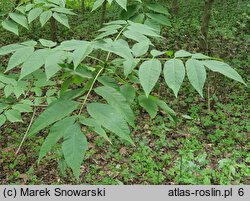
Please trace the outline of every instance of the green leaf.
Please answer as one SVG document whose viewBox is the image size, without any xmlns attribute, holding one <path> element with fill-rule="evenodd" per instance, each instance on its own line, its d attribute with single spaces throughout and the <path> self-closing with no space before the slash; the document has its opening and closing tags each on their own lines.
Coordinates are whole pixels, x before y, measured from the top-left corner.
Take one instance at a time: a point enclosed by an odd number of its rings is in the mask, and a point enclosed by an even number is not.
<svg viewBox="0 0 250 201">
<path fill-rule="evenodd" d="M 73 173 L 76 178 L 79 178 L 80 174 L 80 168 L 83 161 L 84 154 L 86 151 L 88 147 L 88 143 L 86 137 L 81 130 L 80 124 L 76 123 L 75 124 L 67 128 L 64 134 L 64 141 L 62 145 L 63 154 L 68 166 L 73 170 Z"/>
<path fill-rule="evenodd" d="M 22 49 L 18 49 L 11 57 L 9 60 L 7 68 L 5 72 L 6 72 L 12 69 L 26 61 L 32 54 L 34 51 L 34 47 L 26 47 L 24 45 Z"/>
<path fill-rule="evenodd" d="M 130 131 L 128 126 L 122 115 L 113 108 L 112 106 L 104 104 L 96 103 L 92 103 L 87 105 L 87 110 L 91 117 L 95 119 L 100 124 L 104 127 L 118 136 L 123 139 L 131 143 L 132 144 L 134 144 L 130 136 Z"/>
<path fill-rule="evenodd" d="M 36 96 L 42 96 L 42 92 L 41 88 L 37 87 L 34 87 L 30 90 L 35 93 Z"/>
<path fill-rule="evenodd" d="M 118 84 L 115 79 L 109 76 L 104 76 L 106 75 L 102 76 L 98 78 L 98 82 L 99 82 L 105 86 L 108 86 L 116 89 L 119 90 L 119 88 Z"/>
<path fill-rule="evenodd" d="M 110 5 L 112 5 L 110 4 L 114 1 L 112 0 L 107 0 Z"/>
<path fill-rule="evenodd" d="M 154 96 L 155 101 L 158 106 L 159 107 L 165 112 L 169 115 L 169 119 L 175 123 L 177 123 L 177 119 L 175 111 L 170 108 L 165 102 L 155 97 Z"/>
<path fill-rule="evenodd" d="M 140 59 L 130 59 L 123 62 L 124 72 L 124 73 L 126 77 L 131 73 L 132 73 L 133 70 L 137 65 L 140 61 Z"/>
<path fill-rule="evenodd" d="M 172 59 L 168 61 L 167 61 L 164 66 L 164 77 L 167 84 L 174 92 L 174 93 L 177 98 L 178 92 L 183 82 L 185 75 L 185 69 L 184 65 L 182 61 L 178 59 Z"/>
<path fill-rule="evenodd" d="M 47 89 L 46 96 L 48 97 L 53 96 L 57 91 L 57 89 L 49 89 L 48 91 Z"/>
<path fill-rule="evenodd" d="M 14 9 L 17 10 L 23 14 L 25 14 L 25 10 L 26 10 L 25 6 L 19 6 Z"/>
<path fill-rule="evenodd" d="M 25 8 L 25 12 L 27 12 L 31 10 L 34 6 L 34 4 L 29 4 L 31 3 L 27 4 Z"/>
<path fill-rule="evenodd" d="M 12 109 L 17 110 L 22 113 L 23 112 L 28 112 L 26 113 L 32 112 L 32 107 L 30 105 L 24 104 L 15 104 L 17 105 L 13 105 L 12 108 Z"/>
<path fill-rule="evenodd" d="M 98 123 L 95 119 L 91 118 L 80 118 L 80 123 L 87 126 L 92 127 L 93 131 L 100 135 L 100 136 L 104 138 L 109 142 L 112 144 L 104 129 L 100 126 L 102 125 Z"/>
<path fill-rule="evenodd" d="M 54 7 L 56 8 L 52 8 L 51 10 L 56 12 L 70 15 L 77 15 L 71 11 L 71 9 L 64 8 L 62 7 Z"/>
<path fill-rule="evenodd" d="M 130 21 L 130 26 L 128 26 L 128 29 L 134 31 L 135 31 L 142 34 L 143 35 L 155 37 L 161 37 L 160 35 L 156 33 L 156 30 L 144 24 L 136 23 Z"/>
<path fill-rule="evenodd" d="M 19 49 L 21 49 L 25 47 L 22 45 L 16 44 L 12 44 L 10 45 L 4 46 L 0 48 L 0 55 L 4 55 L 17 51 Z"/>
<path fill-rule="evenodd" d="M 21 113 L 17 110 L 6 110 L 8 111 L 4 111 L 6 112 L 4 113 L 6 117 L 9 121 L 13 123 L 16 122 L 23 122 L 21 117 Z"/>
<path fill-rule="evenodd" d="M 191 57 L 192 55 L 192 54 L 184 50 L 178 50 L 180 51 L 175 52 L 174 56 L 177 58 L 187 57 Z"/>
<path fill-rule="evenodd" d="M 3 28 L 17 35 L 19 35 L 18 29 L 18 25 L 13 21 L 8 19 L 9 20 L 5 20 L 1 23 L 3 27 Z"/>
<path fill-rule="evenodd" d="M 148 99 L 145 95 L 141 95 L 138 97 L 139 105 L 142 107 L 147 111 L 151 118 L 151 119 L 155 118 L 155 117 L 157 114 L 158 109 L 157 105 L 156 100 L 153 96 L 148 96 Z"/>
<path fill-rule="evenodd" d="M 161 24 L 160 24 L 156 21 L 150 18 L 147 18 L 144 22 L 144 24 L 154 29 L 156 33 L 160 35 L 161 33 Z"/>
<path fill-rule="evenodd" d="M 29 59 L 24 62 L 22 66 L 21 73 L 19 80 L 20 80 L 26 76 L 32 73 L 40 68 L 44 65 L 46 57 L 50 54 L 48 53 L 50 53 L 48 49 L 40 49 L 36 51 L 29 57 Z"/>
<path fill-rule="evenodd" d="M 143 23 L 143 22 L 145 18 L 145 14 L 143 13 L 136 13 L 135 15 L 130 18 L 130 20 L 136 23 Z"/>
<path fill-rule="evenodd" d="M 73 78 L 71 77 L 67 78 L 69 79 L 64 79 L 63 83 L 61 85 L 59 95 L 60 93 L 60 99 L 64 93 L 65 95 L 65 93 L 69 88 L 73 81 Z"/>
<path fill-rule="evenodd" d="M 23 94 L 25 94 L 24 91 L 21 86 L 15 86 L 14 89 L 13 93 L 14 93 L 17 99 Z"/>
<path fill-rule="evenodd" d="M 98 35 L 95 39 L 96 40 L 102 39 L 108 36 L 113 35 L 119 32 L 116 30 L 109 30 L 107 31 L 102 33 Z"/>
<path fill-rule="evenodd" d="M 47 0 L 48 2 L 53 3 L 53 4 L 49 4 L 49 6 L 52 6 L 53 5 L 54 8 L 56 6 L 58 5 L 58 6 L 65 6 L 65 4 L 64 1 L 61 1 L 61 0 Z M 42 2 L 45 0 L 42 0 Z M 56 5 L 53 5 L 53 4 L 56 4 Z M 38 2 L 39 2 L 39 1 Z"/>
<path fill-rule="evenodd" d="M 57 43 L 50 40 L 40 39 L 39 40 L 39 41 L 43 46 L 51 48 L 52 47 L 56 46 L 57 44 Z"/>
<path fill-rule="evenodd" d="M 126 98 L 127 102 L 131 104 L 134 100 L 135 98 L 136 93 L 134 87 L 132 85 L 126 84 L 122 86 L 121 85 L 120 90 L 121 92 L 124 97 Z"/>
<path fill-rule="evenodd" d="M 127 23 L 127 21 L 123 20 L 116 20 L 114 21 L 109 22 L 104 24 L 107 25 L 118 25 L 116 24 L 121 25 L 126 25 Z"/>
<path fill-rule="evenodd" d="M 58 65 L 61 63 L 63 63 L 63 57 L 65 52 L 63 51 L 57 51 L 52 53 L 46 58 L 45 65 L 45 71 L 47 79 L 48 80 L 60 70 L 62 68 Z"/>
<path fill-rule="evenodd" d="M 33 104 L 34 103 L 30 100 L 26 99 L 22 99 L 22 101 L 21 99 L 19 103 L 27 104 L 28 105 L 32 106 Z"/>
<path fill-rule="evenodd" d="M 166 51 L 164 51 L 152 50 L 150 53 L 154 58 L 162 55 L 166 53 Z"/>
<path fill-rule="evenodd" d="M 95 89 L 95 92 L 99 95 L 103 97 L 116 111 L 120 113 L 131 126 L 135 127 L 134 121 L 135 119 L 134 113 L 133 112 L 125 98 L 120 92 L 115 89 L 111 87 L 105 86 L 101 87 L 99 87 Z"/>
<path fill-rule="evenodd" d="M 202 62 L 194 59 L 189 59 L 186 63 L 186 67 L 187 75 L 189 80 L 192 85 L 203 98 L 203 89 L 206 78 L 206 72 L 205 67 L 204 67 Z"/>
<path fill-rule="evenodd" d="M 33 47 L 37 45 L 37 42 L 33 40 L 27 40 L 29 41 L 25 41 L 20 44 L 22 45 L 30 47 Z"/>
<path fill-rule="evenodd" d="M 52 104 L 43 112 L 41 114 L 36 120 L 33 124 L 28 135 L 29 136 L 31 136 L 37 133 L 41 130 L 56 122 L 61 119 L 62 119 L 67 116 L 75 110 L 76 110 L 79 104 L 77 102 L 69 100 L 59 100 L 57 101 L 56 101 Z"/>
<path fill-rule="evenodd" d="M 108 25 L 110 26 L 106 26 L 98 30 L 99 32 L 103 32 L 117 30 L 123 27 L 120 25 Z"/>
<path fill-rule="evenodd" d="M 151 61 L 146 61 L 143 63 L 142 64 L 139 69 L 139 79 L 142 86 L 144 90 L 147 97 L 148 97 L 150 93 L 154 87 L 160 76 L 162 68 L 161 63 L 159 60 L 149 60 Z"/>
<path fill-rule="evenodd" d="M 106 39 L 104 39 L 95 43 L 94 46 L 95 44 L 95 49 L 100 49 L 104 51 L 110 52 L 114 52 L 114 48 L 112 47 L 113 43 L 113 40 L 110 38 Z"/>
<path fill-rule="evenodd" d="M 146 15 L 151 19 L 162 25 L 169 26 L 171 26 L 171 24 L 168 18 L 165 16 L 161 14 L 159 14 L 147 13 Z"/>
<path fill-rule="evenodd" d="M 123 32 L 123 34 L 126 38 L 131 39 L 138 42 L 142 42 L 146 41 L 150 44 L 151 44 L 150 40 L 145 36 L 141 33 L 139 33 L 134 30 L 125 30 L 127 31 Z"/>
<path fill-rule="evenodd" d="M 8 108 L 9 105 L 4 103 L 0 103 L 0 113 L 2 113 L 4 109 Z"/>
<path fill-rule="evenodd" d="M 93 49 L 92 45 L 88 42 L 84 42 L 81 46 L 77 47 L 77 48 L 73 53 L 73 57 L 74 69 L 76 69 L 79 65 L 93 50 Z"/>
<path fill-rule="evenodd" d="M 5 125 L 6 119 L 5 115 L 0 115 L 0 129 L 2 125 L 3 127 L 4 123 Z"/>
<path fill-rule="evenodd" d="M 70 40 L 62 42 L 58 48 L 59 49 L 70 51 L 74 50 L 86 44 L 87 41 L 75 40 Z"/>
<path fill-rule="evenodd" d="M 170 15 L 167 9 L 168 8 L 166 8 L 163 6 L 157 3 L 153 3 L 155 4 L 149 4 L 148 3 L 147 8 L 155 12 L 160 13 L 166 15 Z"/>
<path fill-rule="evenodd" d="M 142 42 L 140 42 L 135 44 L 132 48 L 133 53 L 135 57 L 139 57 L 147 53 L 147 52 L 149 48 L 149 43 L 146 41 Z"/>
<path fill-rule="evenodd" d="M 47 96 L 46 101 L 48 104 L 49 105 L 58 99 L 55 97 L 48 97 Z"/>
<path fill-rule="evenodd" d="M 175 111 L 168 106 L 165 102 L 155 97 L 156 101 L 155 99 L 157 105 L 164 110 L 164 111 L 172 116 L 176 116 L 176 115 Z"/>
<path fill-rule="evenodd" d="M 136 4 L 132 4 L 134 5 L 129 5 L 127 8 L 127 12 L 126 10 L 122 10 L 121 15 L 120 13 L 120 18 L 126 20 L 128 20 L 135 16 L 137 16 L 138 12 L 139 8 L 140 10 L 140 5 Z"/>
<path fill-rule="evenodd" d="M 127 10 L 127 0 L 115 0 L 123 9 Z"/>
<path fill-rule="evenodd" d="M 242 83 L 246 85 L 246 84 L 240 75 L 232 68 L 227 64 L 223 62 L 212 60 L 205 60 L 207 61 L 202 61 L 203 64 L 211 70 L 215 72 L 218 72 L 232 79 Z"/>
<path fill-rule="evenodd" d="M 196 54 L 192 54 L 192 58 L 195 59 L 209 59 L 210 57 L 200 53 L 194 53 Z"/>
<path fill-rule="evenodd" d="M 30 11 L 29 10 L 28 17 L 28 22 L 29 24 L 33 21 L 40 15 L 41 15 L 41 14 L 43 11 L 44 10 L 40 7 L 36 7 L 38 8 L 35 8 Z"/>
<path fill-rule="evenodd" d="M 38 164 L 41 160 L 51 149 L 64 135 L 66 130 L 71 126 L 73 125 L 75 121 L 75 117 L 68 117 L 64 119 L 59 121 L 52 126 L 49 133 L 47 137 L 43 143 L 41 147 L 39 155 L 38 162 Z"/>
<path fill-rule="evenodd" d="M 174 55 L 174 51 L 172 50 L 167 51 L 165 52 L 168 57 L 172 57 Z"/>
<path fill-rule="evenodd" d="M 52 15 L 52 11 L 48 10 L 49 11 L 45 11 L 41 14 L 39 19 L 42 27 L 46 24 L 46 22 L 50 19 Z"/>
<path fill-rule="evenodd" d="M 5 86 L 6 85 L 0 82 L 0 89 L 4 88 Z"/>
<path fill-rule="evenodd" d="M 53 15 L 54 19 L 55 19 L 60 23 L 68 28 L 71 28 L 69 27 L 68 18 L 65 14 L 53 13 Z"/>
<path fill-rule="evenodd" d="M 94 3 L 93 7 L 91 12 L 95 10 L 101 6 L 104 2 L 106 0 L 96 0 Z"/>
<path fill-rule="evenodd" d="M 14 87 L 17 83 L 15 79 L 7 77 L 7 76 L 0 73 L 0 81 L 6 84 L 13 85 Z"/>
<path fill-rule="evenodd" d="M 128 60 L 129 59 L 133 59 L 133 57 L 131 53 L 132 51 L 129 47 L 126 41 L 125 41 L 121 39 L 116 41 L 115 41 L 112 46 L 113 46 L 114 51 L 113 52 L 118 55 Z"/>
<path fill-rule="evenodd" d="M 23 14 L 15 13 L 9 13 L 10 18 L 18 24 L 19 24 L 25 28 L 28 29 L 28 26 L 27 19 Z"/>
<path fill-rule="evenodd" d="M 67 164 L 64 158 L 60 158 L 58 161 L 58 166 L 60 174 L 60 176 L 66 177 L 67 175 Z"/>
<path fill-rule="evenodd" d="M 187 115 L 182 115 L 182 117 L 186 119 L 191 120 L 193 119 L 191 116 Z"/>
<path fill-rule="evenodd" d="M 14 87 L 11 85 L 6 85 L 4 89 L 4 93 L 6 98 L 10 96 L 13 92 L 14 91 Z"/>
</svg>

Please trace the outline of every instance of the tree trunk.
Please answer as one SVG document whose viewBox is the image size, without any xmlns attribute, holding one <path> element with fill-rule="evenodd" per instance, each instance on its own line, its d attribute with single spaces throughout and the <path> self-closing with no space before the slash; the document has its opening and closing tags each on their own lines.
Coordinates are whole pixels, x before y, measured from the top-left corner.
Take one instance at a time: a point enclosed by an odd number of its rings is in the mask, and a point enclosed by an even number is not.
<svg viewBox="0 0 250 201">
<path fill-rule="evenodd" d="M 81 6 L 82 14 L 84 14 L 85 10 L 85 0 L 81 0 Z"/>
<path fill-rule="evenodd" d="M 106 12 L 107 0 L 105 0 L 102 5 L 102 10 L 101 19 L 100 26 L 102 27 L 105 21 L 106 16 Z"/>
<path fill-rule="evenodd" d="M 172 0 L 172 2 L 171 9 L 173 14 L 176 15 L 178 14 L 179 8 L 178 0 Z"/>
<path fill-rule="evenodd" d="M 202 22 L 201 30 L 202 36 L 200 40 L 200 47 L 202 51 L 207 52 L 208 48 L 208 36 L 209 24 L 211 16 L 212 6 L 214 2 L 214 0 L 205 0 L 204 13 L 203 11 Z"/>
<path fill-rule="evenodd" d="M 57 28 L 55 19 L 53 17 L 51 18 L 50 19 L 50 23 L 51 35 L 51 39 L 52 41 L 56 41 L 57 39 L 57 35 L 56 31 L 57 33 Z"/>
</svg>

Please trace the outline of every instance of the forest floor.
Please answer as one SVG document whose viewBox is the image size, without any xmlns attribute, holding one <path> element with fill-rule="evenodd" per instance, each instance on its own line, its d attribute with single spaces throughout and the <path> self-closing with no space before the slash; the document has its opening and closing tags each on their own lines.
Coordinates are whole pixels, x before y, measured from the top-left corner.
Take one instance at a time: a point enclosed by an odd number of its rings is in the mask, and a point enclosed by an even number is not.
<svg viewBox="0 0 250 201">
<path fill-rule="evenodd" d="M 37 161 L 39 150 L 45 136 L 41 134 L 34 138 L 26 140 L 19 154 L 16 157 L 15 153 L 29 122 L 30 116 L 25 117 L 27 121 L 21 124 L 8 124 L 1 128 L 0 133 L 0 184 L 250 184 L 250 172 L 249 168 L 250 160 L 249 146 L 250 122 L 250 88 L 218 75 L 211 73 L 205 88 L 205 92 L 210 92 L 209 101 L 207 94 L 203 100 L 188 84 L 183 86 L 179 92 L 180 96 L 176 99 L 168 87 L 162 86 L 159 92 L 164 99 L 176 112 L 178 116 L 178 122 L 175 126 L 162 111 L 155 119 L 151 120 L 146 112 L 135 107 L 134 110 L 138 117 L 132 137 L 136 145 L 134 148 L 112 137 L 113 145 L 109 144 L 89 131 L 87 137 L 90 144 L 82 166 L 80 180 L 76 182 L 70 170 L 65 169 L 65 164 L 60 160 L 61 152 L 51 152 L 38 166 Z M 238 1 L 242 3 L 229 4 L 217 3 L 214 7 L 212 19 L 210 25 L 208 54 L 213 56 L 222 58 L 239 72 L 249 86 L 250 76 L 250 58 L 249 54 L 250 40 L 250 25 L 249 12 L 247 15 L 247 1 Z M 191 52 L 199 52 L 200 19 L 202 6 L 196 3 L 191 6 L 186 1 L 182 1 L 178 15 L 171 17 L 172 27 L 167 29 L 163 29 L 164 42 L 159 43 L 157 47 L 160 50 L 175 50 L 184 49 Z M 59 26 L 58 41 L 73 39 L 93 39 L 99 26 L 99 14 L 84 13 L 70 19 L 71 30 Z M 41 31 L 39 27 L 34 26 L 34 30 L 23 32 L 19 38 L 0 28 L 0 46 L 29 39 L 49 38 L 49 30 Z M 108 10 L 108 19 L 116 18 L 115 7 L 114 10 Z M 3 67 L 6 59 L 1 59 Z"/>
</svg>

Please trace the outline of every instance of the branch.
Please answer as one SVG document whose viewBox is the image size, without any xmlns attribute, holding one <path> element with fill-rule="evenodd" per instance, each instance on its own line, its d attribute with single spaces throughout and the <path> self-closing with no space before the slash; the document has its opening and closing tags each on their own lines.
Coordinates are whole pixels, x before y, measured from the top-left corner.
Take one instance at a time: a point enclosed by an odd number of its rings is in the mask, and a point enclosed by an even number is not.
<svg viewBox="0 0 250 201">
<path fill-rule="evenodd" d="M 16 156 L 18 154 L 21 148 L 23 143 L 24 143 L 26 137 L 32 125 L 36 112 L 36 108 L 34 108 L 33 114 L 31 120 L 27 129 L 24 136 L 23 137 L 23 138 L 15 154 Z"/>
</svg>

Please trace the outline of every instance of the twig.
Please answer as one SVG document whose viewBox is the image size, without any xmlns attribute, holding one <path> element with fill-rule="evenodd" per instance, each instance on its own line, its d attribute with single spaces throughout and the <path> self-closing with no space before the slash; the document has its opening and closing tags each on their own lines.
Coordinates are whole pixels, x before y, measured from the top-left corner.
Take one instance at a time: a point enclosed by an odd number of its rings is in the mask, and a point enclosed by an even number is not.
<svg viewBox="0 0 250 201">
<path fill-rule="evenodd" d="M 207 90 L 207 98 L 208 112 L 212 111 L 211 110 L 211 106 L 210 97 L 210 88 L 208 85 Z"/>
<path fill-rule="evenodd" d="M 97 61 L 100 61 L 98 62 L 105 64 L 103 63 L 106 63 L 101 60 L 95 57 L 91 56 L 87 56 L 87 57 Z"/>
<path fill-rule="evenodd" d="M 124 29 L 121 29 L 121 30 L 118 34 L 114 40 L 114 42 L 117 41 L 123 32 L 128 26 L 129 25 L 127 25 L 122 28 Z M 109 50 L 107 57 L 106 58 L 106 62 L 109 60 L 111 53 Z"/>
<path fill-rule="evenodd" d="M 36 112 L 36 108 L 34 108 L 33 114 L 31 120 L 27 129 L 24 136 L 23 137 L 23 138 L 15 154 L 16 156 L 18 154 L 21 148 L 23 143 L 24 143 L 26 137 L 30 129 L 34 119 Z"/>
<path fill-rule="evenodd" d="M 82 113 L 84 106 L 85 105 L 90 94 L 93 88 L 95 83 L 99 76 L 101 74 L 105 67 L 101 68 L 95 77 L 89 90 L 88 91 L 88 92 L 82 104 L 78 114 L 79 116 Z M 125 29 L 126 29 L 128 25 L 127 25 L 119 32 L 114 41 L 117 41 L 120 36 Z M 108 54 L 106 58 L 106 62 L 103 63 L 105 63 L 109 60 L 111 53 L 112 52 L 108 52 Z"/>
<path fill-rule="evenodd" d="M 103 70 L 105 68 L 101 68 L 95 77 L 89 90 L 88 91 L 88 92 L 85 98 L 83 103 L 82 104 L 78 114 L 79 116 L 81 114 L 85 104 L 93 88 L 96 81 Z"/>
</svg>

